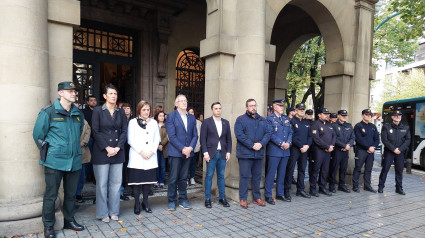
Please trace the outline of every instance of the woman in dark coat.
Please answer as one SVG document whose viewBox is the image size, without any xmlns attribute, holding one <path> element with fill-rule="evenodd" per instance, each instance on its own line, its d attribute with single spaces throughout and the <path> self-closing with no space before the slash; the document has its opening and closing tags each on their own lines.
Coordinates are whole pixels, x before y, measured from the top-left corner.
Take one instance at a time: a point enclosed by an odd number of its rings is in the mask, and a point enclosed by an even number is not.
<svg viewBox="0 0 425 238">
<path fill-rule="evenodd" d="M 94 108 L 92 118 L 92 131 L 95 140 L 92 157 L 93 168 L 96 179 L 96 217 L 105 222 L 109 222 L 109 219 L 118 220 L 120 209 L 120 188 L 122 181 L 122 169 L 125 158 L 125 145 L 127 134 L 127 119 L 123 110 L 116 106 L 118 91 L 114 85 L 110 84 L 105 86 L 103 97 L 107 100 L 105 104 Z"/>
</svg>

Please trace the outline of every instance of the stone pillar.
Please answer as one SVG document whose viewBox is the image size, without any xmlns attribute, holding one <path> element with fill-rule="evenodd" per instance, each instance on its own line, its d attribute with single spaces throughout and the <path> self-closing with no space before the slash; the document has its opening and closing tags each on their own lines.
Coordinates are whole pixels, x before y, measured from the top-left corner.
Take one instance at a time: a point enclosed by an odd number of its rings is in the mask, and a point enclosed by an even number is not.
<svg viewBox="0 0 425 238">
<path fill-rule="evenodd" d="M 2 152 L 0 158 L 0 227 L 1 235 L 11 236 L 17 234 L 22 234 L 42 231 L 43 227 L 41 222 L 42 198 L 44 191 L 44 178 L 42 166 L 38 166 L 39 152 L 32 138 L 32 132 L 35 120 L 40 109 L 49 103 L 49 70 L 47 20 L 48 5 L 47 0 L 1 0 L 0 5 L 0 15 L 2 19 L 2 25 L 0 29 L 0 95 L 0 110 L 8 113 L 2 113 L 0 117 L 0 148 Z"/>
<path fill-rule="evenodd" d="M 223 109 L 222 117 L 230 121 L 233 137 L 233 148 L 231 161 L 227 164 L 225 176 L 226 180 L 226 195 L 233 200 L 239 201 L 239 167 L 236 155 L 236 142 L 233 131 L 233 126 L 237 117 L 245 112 L 245 101 L 249 98 L 253 98 L 257 101 L 259 113 L 264 116 L 266 112 L 268 83 L 265 79 L 265 61 L 266 57 L 265 42 L 265 2 L 260 0 L 229 0 L 223 1 L 207 0 L 207 30 L 206 39 L 201 42 L 201 57 L 206 58 L 206 68 L 205 87 L 211 89 L 205 92 L 205 104 L 207 109 L 215 101 L 221 101 Z M 211 116 L 210 110 L 206 110 L 206 117 Z M 204 174 L 206 169 L 204 165 Z"/>
</svg>

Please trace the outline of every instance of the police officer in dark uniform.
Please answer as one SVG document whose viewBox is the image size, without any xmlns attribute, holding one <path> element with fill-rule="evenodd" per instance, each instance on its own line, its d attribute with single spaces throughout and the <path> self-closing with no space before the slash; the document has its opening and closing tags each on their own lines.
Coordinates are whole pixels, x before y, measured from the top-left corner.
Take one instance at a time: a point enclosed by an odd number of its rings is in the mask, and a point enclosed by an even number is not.
<svg viewBox="0 0 425 238">
<path fill-rule="evenodd" d="M 317 197 L 319 196 L 316 190 L 316 186 L 317 180 L 319 185 L 319 192 L 326 195 L 333 196 L 326 187 L 326 179 L 328 174 L 331 152 L 333 151 L 336 139 L 336 136 L 332 126 L 328 121 L 330 112 L 326 108 L 322 108 L 319 112 L 319 120 L 315 121 L 312 126 L 313 150 L 313 168 L 312 175 L 309 180 L 310 182 L 310 195 Z"/>
<path fill-rule="evenodd" d="M 306 198 L 312 197 L 304 191 L 304 187 L 305 171 L 307 163 L 307 157 L 309 149 L 312 143 L 312 138 L 311 133 L 310 122 L 304 119 L 305 111 L 305 105 L 302 103 L 296 105 L 295 110 L 295 115 L 291 121 L 293 133 L 292 140 L 292 146 L 290 150 L 290 156 L 286 171 L 284 191 L 285 191 L 285 199 L 291 199 L 289 192 L 291 187 L 291 182 L 292 178 L 291 176 L 294 172 L 295 164 L 299 165 L 297 170 L 298 172 L 297 181 L 297 190 L 296 195 Z"/>
<path fill-rule="evenodd" d="M 381 131 L 381 140 L 385 147 L 384 150 L 384 157 L 382 161 L 382 169 L 379 178 L 378 192 L 383 194 L 383 188 L 385 187 L 385 183 L 387 176 L 387 174 L 394 160 L 395 170 L 396 193 L 403 195 L 405 195 L 402 185 L 402 177 L 404 165 L 404 156 L 407 149 L 410 143 L 411 138 L 409 126 L 405 125 L 401 123 L 402 113 L 398 110 L 394 110 L 391 117 L 393 121 L 392 123 L 385 123 Z"/>
<path fill-rule="evenodd" d="M 286 169 L 290 153 L 290 147 L 292 143 L 292 131 L 289 117 L 283 115 L 284 109 L 284 99 L 276 99 L 271 102 L 273 102 L 273 108 L 274 112 L 267 117 L 267 121 L 272 129 L 270 140 L 267 146 L 266 154 L 267 156 L 267 165 L 265 183 L 265 199 L 267 203 L 274 205 L 275 203 L 272 198 L 272 191 L 274 183 L 274 179 L 277 171 L 276 190 L 276 199 L 278 200 L 289 201 L 284 196 L 284 189 L 283 191 Z"/>
<path fill-rule="evenodd" d="M 353 128 L 351 124 L 346 122 L 348 114 L 346 110 L 338 110 L 338 120 L 332 124 L 336 135 L 336 140 L 333 159 L 331 161 L 330 171 L 329 186 L 329 190 L 334 193 L 336 192 L 335 185 L 337 183 L 336 178 L 336 173 L 339 166 L 339 173 L 338 190 L 350 193 L 350 190 L 346 187 L 345 182 L 345 177 L 347 169 L 349 155 L 349 151 L 353 146 L 355 138 Z"/>
<path fill-rule="evenodd" d="M 338 118 L 337 113 L 331 113 L 330 116 L 330 123 L 333 124 L 338 120 Z"/>
<path fill-rule="evenodd" d="M 364 175 L 364 190 L 376 193 L 376 190 L 373 189 L 371 185 L 371 173 L 373 165 L 375 148 L 377 148 L 379 144 L 379 135 L 376 126 L 370 122 L 371 120 L 372 113 L 370 109 L 364 109 L 362 112 L 362 121 L 356 124 L 354 128 L 355 137 L 356 145 L 356 150 L 355 167 L 353 173 L 353 192 L 360 192 L 359 187 L 359 179 L 361 171 L 363 164 L 365 164 Z"/>
<path fill-rule="evenodd" d="M 305 111 L 305 119 L 309 122 L 310 126 L 310 129 L 313 123 L 314 119 L 313 118 L 314 111 L 311 109 L 309 109 Z M 313 158 L 312 153 L 313 149 L 311 148 L 310 148 L 307 153 L 308 153 L 308 173 L 309 177 L 311 177 L 312 171 L 312 156 Z"/>
</svg>

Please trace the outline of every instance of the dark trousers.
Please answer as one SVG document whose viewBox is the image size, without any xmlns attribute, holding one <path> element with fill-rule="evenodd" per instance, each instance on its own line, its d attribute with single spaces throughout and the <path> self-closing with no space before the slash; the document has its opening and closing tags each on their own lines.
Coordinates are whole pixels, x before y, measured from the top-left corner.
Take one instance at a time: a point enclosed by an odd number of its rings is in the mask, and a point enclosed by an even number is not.
<svg viewBox="0 0 425 238">
<path fill-rule="evenodd" d="M 295 164 L 297 164 L 297 192 L 299 192 L 304 191 L 305 187 L 304 183 L 306 166 L 307 166 L 307 156 L 309 152 L 309 151 L 302 153 L 301 152 L 299 148 L 293 146 L 290 151 L 291 155 L 290 158 L 290 162 L 288 162 L 287 170 L 285 178 L 285 194 L 289 193 L 291 186 L 292 180 L 292 176 L 289 176 L 293 174 L 295 168 Z M 289 163 L 291 163 L 291 167 L 290 168 Z"/>
<path fill-rule="evenodd" d="M 388 172 L 394 160 L 395 170 L 395 175 L 396 189 L 402 189 L 402 178 L 404 166 L 404 155 L 403 153 L 399 154 L 398 155 L 386 149 L 384 151 L 384 157 L 382 161 L 382 169 L 379 178 L 379 188 L 384 188 Z"/>
<path fill-rule="evenodd" d="M 169 180 L 168 189 L 168 202 L 177 202 L 177 190 L 179 194 L 179 201 L 181 202 L 187 200 L 187 178 L 189 167 L 191 161 L 191 157 L 187 158 L 183 157 L 174 157 L 170 156 L 168 161 L 170 168 Z"/>
<path fill-rule="evenodd" d="M 46 167 L 44 167 L 46 188 L 43 200 L 42 219 L 44 226 L 54 226 L 55 222 L 55 202 L 57 198 L 58 192 L 62 180 L 63 178 L 64 198 L 63 207 L 64 219 L 67 221 L 73 221 L 75 212 L 75 195 L 78 183 L 80 176 L 81 170 L 67 172 L 53 169 Z"/>
<path fill-rule="evenodd" d="M 272 191 L 274 183 L 274 179 L 277 171 L 276 188 L 276 196 L 283 196 L 284 194 L 283 188 L 284 184 L 286 170 L 289 157 L 283 157 L 267 156 L 268 160 L 267 167 L 265 182 L 265 197 L 271 198 L 272 196 Z"/>
<path fill-rule="evenodd" d="M 262 172 L 262 159 L 254 159 L 238 158 L 239 166 L 240 177 L 239 186 L 239 194 L 240 200 L 247 200 L 248 192 L 249 181 L 251 178 L 251 183 L 253 198 L 255 200 L 261 198 L 260 185 L 261 178 Z"/>
<path fill-rule="evenodd" d="M 334 156 L 331 160 L 330 171 L 329 184 L 329 188 L 331 189 L 335 188 L 335 184 L 337 183 L 336 178 L 336 173 L 339 166 L 339 186 L 345 186 L 345 177 L 348 165 L 349 151 L 341 151 L 341 148 L 337 147 L 335 147 L 335 151 Z"/>
<path fill-rule="evenodd" d="M 314 162 L 313 164 L 312 175 L 309 180 L 310 184 L 310 190 L 312 191 L 316 190 L 316 185 L 318 181 L 319 188 L 324 189 L 326 188 L 326 180 L 328 173 L 331 153 L 330 152 L 326 152 L 323 150 L 319 148 L 314 148 L 313 157 Z"/>
<path fill-rule="evenodd" d="M 200 153 L 198 152 L 194 152 L 194 156 L 190 158 L 191 162 L 190 161 L 189 174 L 190 178 L 194 178 L 195 176 L 197 163 L 199 156 Z"/>
<path fill-rule="evenodd" d="M 285 196 L 289 196 L 289 193 L 291 188 L 294 170 L 297 162 L 297 153 L 300 153 L 298 148 L 293 146 L 291 147 L 290 148 L 290 156 L 288 160 L 288 164 L 287 164 L 285 177 L 284 182 L 284 192 Z"/>
<path fill-rule="evenodd" d="M 166 160 L 164 157 L 163 151 L 161 151 L 157 150 L 157 157 L 158 163 L 157 176 L 158 184 L 163 184 L 165 183 L 166 169 Z"/>
<path fill-rule="evenodd" d="M 361 149 L 359 148 L 356 155 L 355 163 L 355 167 L 353 173 L 353 187 L 358 187 L 359 185 L 359 179 L 361 171 L 361 168 L 363 167 L 363 163 L 365 165 L 364 174 L 364 187 L 371 187 L 371 173 L 373 165 L 374 159 L 374 153 L 368 153 L 367 150 Z"/>
</svg>

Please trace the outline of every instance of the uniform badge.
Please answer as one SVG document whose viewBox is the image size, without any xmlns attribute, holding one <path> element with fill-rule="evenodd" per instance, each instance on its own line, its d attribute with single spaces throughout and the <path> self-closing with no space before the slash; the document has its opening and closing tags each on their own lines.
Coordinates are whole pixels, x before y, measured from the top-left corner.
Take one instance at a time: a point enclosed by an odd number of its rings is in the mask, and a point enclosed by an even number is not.
<svg viewBox="0 0 425 238">
<path fill-rule="evenodd" d="M 320 130 L 323 131 L 323 128 L 321 126 Z"/>
<path fill-rule="evenodd" d="M 366 133 L 365 132 L 365 129 L 363 128 L 362 127 L 362 132 Z"/>
<path fill-rule="evenodd" d="M 393 133 L 393 130 L 391 129 L 388 131 L 391 133 Z"/>
<path fill-rule="evenodd" d="M 278 129 L 276 125 L 275 127 L 275 131 L 277 132 L 277 128 Z"/>
<path fill-rule="evenodd" d="M 312 130 L 312 133 L 315 134 L 316 134 L 316 130 Z"/>
<path fill-rule="evenodd" d="M 80 121 L 80 117 L 77 117 L 77 120 Z"/>
<path fill-rule="evenodd" d="M 287 120 L 285 120 L 285 123 L 289 123 L 289 121 Z"/>
<path fill-rule="evenodd" d="M 339 126 L 338 128 L 339 132 L 341 129 Z"/>
<path fill-rule="evenodd" d="M 298 124 L 295 124 L 295 127 L 298 128 Z"/>
</svg>

